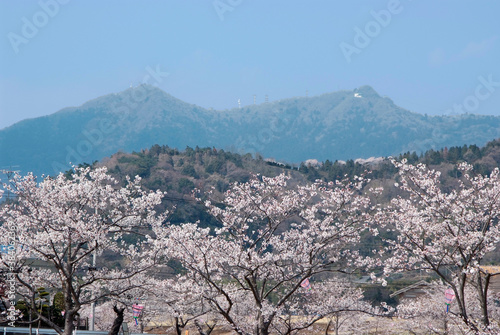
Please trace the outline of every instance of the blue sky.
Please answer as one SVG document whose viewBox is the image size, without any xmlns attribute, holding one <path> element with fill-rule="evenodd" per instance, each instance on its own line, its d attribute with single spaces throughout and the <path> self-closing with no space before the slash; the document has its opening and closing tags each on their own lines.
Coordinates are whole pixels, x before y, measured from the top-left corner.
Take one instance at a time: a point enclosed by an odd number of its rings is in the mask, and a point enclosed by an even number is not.
<svg viewBox="0 0 500 335">
<path fill-rule="evenodd" d="M 310 96 L 368 84 L 400 106 L 419 113 L 437 114 L 465 112 L 500 115 L 500 1 L 421 1 L 401 0 L 382 1 L 215 0 L 141 1 L 119 0 L 0 0 L 0 129 L 23 119 L 50 114 L 69 106 L 77 106 L 98 96 L 121 91 L 145 80 L 156 85 L 179 99 L 208 108 L 223 109 L 237 107 L 238 98 L 243 105 L 253 103 L 253 94 L 257 95 L 257 102 L 263 102 L 266 94 L 273 100 L 304 95 L 307 89 Z M 151 73 L 157 70 L 162 73 L 155 80 Z"/>
</svg>

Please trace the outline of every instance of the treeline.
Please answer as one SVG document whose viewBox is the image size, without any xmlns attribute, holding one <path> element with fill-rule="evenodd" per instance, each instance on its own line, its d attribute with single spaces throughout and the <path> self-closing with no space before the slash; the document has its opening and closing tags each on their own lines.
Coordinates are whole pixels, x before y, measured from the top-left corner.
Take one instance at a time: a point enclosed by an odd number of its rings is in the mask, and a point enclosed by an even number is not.
<svg viewBox="0 0 500 335">
<path fill-rule="evenodd" d="M 405 152 L 394 158 L 399 161 L 406 159 L 411 164 L 417 164 L 422 163 L 428 166 L 440 166 L 447 169 L 447 174 L 451 177 L 460 177 L 460 173 L 455 166 L 459 163 L 466 162 L 473 165 L 474 173 L 479 174 L 488 175 L 496 167 L 500 166 L 500 140 L 495 140 L 490 142 L 485 146 L 480 148 L 476 145 L 466 145 L 440 149 L 436 150 L 431 149 L 419 155 L 415 152 Z M 322 164 L 314 166 L 303 163 L 299 166 L 299 171 L 305 175 L 309 181 L 320 179 L 327 181 L 339 180 L 346 177 L 351 178 L 356 175 L 360 175 L 369 172 L 372 179 L 389 179 L 394 177 L 396 170 L 392 164 L 387 158 L 379 162 L 371 164 L 361 164 L 352 160 L 331 162 L 327 160 Z"/>
<path fill-rule="evenodd" d="M 243 156 L 238 154 L 212 148 L 188 147 L 182 152 L 176 148 L 171 148 L 167 145 L 154 145 L 152 148 L 129 154 L 123 153 L 119 153 L 113 156 L 106 164 L 112 173 L 121 177 L 128 175 L 138 175 L 144 179 L 144 185 L 148 188 L 184 193 L 191 190 L 195 187 L 194 181 L 206 179 L 215 174 L 222 176 L 227 176 L 228 174 L 242 182 L 248 180 L 248 176 L 238 178 L 234 172 L 237 170 L 245 170 L 244 166 L 253 160 L 251 153 Z M 188 179 L 192 183 L 181 182 L 181 185 L 174 185 L 168 182 L 174 179 Z M 186 184 L 192 185 L 186 189 L 182 186 Z M 233 170 L 227 168 L 230 164 Z"/>
<path fill-rule="evenodd" d="M 180 194 L 189 194 L 193 189 L 208 186 L 214 186 L 218 192 L 224 192 L 232 182 L 247 182 L 252 174 L 261 174 L 269 176 L 275 176 L 284 171 L 296 171 L 306 179 L 310 181 L 320 180 L 331 181 L 347 178 L 368 173 L 371 179 L 393 179 L 397 171 L 389 159 L 381 159 L 368 163 L 361 163 L 353 160 L 341 161 L 327 161 L 313 165 L 302 163 L 298 167 L 291 164 L 264 160 L 261 155 L 241 154 L 214 148 L 187 147 L 183 151 L 164 145 L 155 145 L 150 148 L 130 154 L 120 153 L 113 156 L 106 164 L 112 173 L 120 177 L 127 175 L 140 175 L 144 180 L 144 185 L 150 189 L 159 189 Z M 500 140 L 493 140 L 483 147 L 472 145 L 457 146 L 438 150 L 430 149 L 424 153 L 408 152 L 397 155 L 396 160 L 406 159 L 410 164 L 422 163 L 436 168 L 442 171 L 444 175 L 454 178 L 460 177 L 460 173 L 455 166 L 463 161 L 473 165 L 474 173 L 488 175 L 495 167 L 500 166 Z"/>
<path fill-rule="evenodd" d="M 214 218 L 207 214 L 203 205 L 196 202 L 193 197 L 193 190 L 199 190 L 201 194 L 210 191 L 214 191 L 220 195 L 228 189 L 233 182 L 247 182 L 253 174 L 260 174 L 268 176 L 276 176 L 283 172 L 283 168 L 268 165 L 261 157 L 256 159 L 250 154 L 242 155 L 220 149 L 213 148 L 188 147 L 183 151 L 164 145 L 155 145 L 139 152 L 115 154 L 104 163 L 108 168 L 109 172 L 119 180 L 125 181 L 125 177 L 139 175 L 142 179 L 142 184 L 146 189 L 167 191 L 162 207 L 165 209 L 175 207 L 169 220 L 173 223 L 202 221 L 207 226 L 219 226 Z"/>
<path fill-rule="evenodd" d="M 352 160 L 342 161 L 327 161 L 314 165 L 302 163 L 298 167 L 291 164 L 265 160 L 259 155 L 241 154 L 214 148 L 187 147 L 183 151 L 164 145 L 155 145 L 150 148 L 129 154 L 123 153 L 116 154 L 110 159 L 106 163 L 111 172 L 119 178 L 123 178 L 127 175 L 140 175 L 144 180 L 144 185 L 150 189 L 160 189 L 179 195 L 188 194 L 195 188 L 202 189 L 213 186 L 218 192 L 224 192 L 232 182 L 246 182 L 254 174 L 260 174 L 268 176 L 274 176 L 287 170 L 310 181 L 320 180 L 331 181 L 367 174 L 372 179 L 386 180 L 395 178 L 396 170 L 389 159 L 379 159 L 372 162 L 364 163 Z M 443 175 L 452 178 L 460 177 L 461 173 L 456 167 L 458 163 L 465 162 L 472 164 L 476 174 L 488 175 L 496 167 L 500 166 L 500 140 L 495 140 L 482 147 L 475 145 L 468 145 L 458 146 L 436 150 L 432 149 L 420 154 L 413 152 L 408 152 L 398 155 L 395 159 L 399 161 L 405 159 L 411 164 L 422 163 L 442 171 Z"/>
</svg>

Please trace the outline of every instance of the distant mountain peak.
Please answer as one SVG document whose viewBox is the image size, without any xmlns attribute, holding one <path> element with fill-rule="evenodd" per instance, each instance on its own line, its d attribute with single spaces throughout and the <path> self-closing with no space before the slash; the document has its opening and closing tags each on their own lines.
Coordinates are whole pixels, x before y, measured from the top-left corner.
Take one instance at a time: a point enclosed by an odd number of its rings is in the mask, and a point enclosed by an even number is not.
<svg viewBox="0 0 500 335">
<path fill-rule="evenodd" d="M 144 92 L 144 94 L 150 94 L 148 95 L 155 94 L 163 94 L 170 95 L 164 91 L 156 86 L 149 84 L 141 84 L 139 85 L 130 87 L 119 93 L 126 93 L 124 92 L 137 94 L 138 93 Z"/>
<path fill-rule="evenodd" d="M 133 100 L 137 101 L 141 101 L 147 97 L 160 97 L 166 99 L 182 101 L 164 91 L 156 86 L 148 84 L 140 84 L 140 85 L 128 88 L 122 91 L 115 94 L 119 96 L 123 95 L 130 96 Z"/>
<path fill-rule="evenodd" d="M 367 85 L 364 85 L 356 89 L 354 89 L 354 93 L 357 93 L 363 97 L 368 98 L 380 98 L 380 96 L 371 86 Z"/>
<path fill-rule="evenodd" d="M 52 174 L 69 169 L 71 163 L 92 162 L 113 154 L 120 150 L 127 152 L 136 151 L 158 144 L 182 149 L 187 146 L 214 147 L 245 153 L 259 153 L 266 157 L 275 157 L 277 161 L 300 162 L 312 157 L 320 161 L 327 159 L 334 160 L 395 155 L 408 151 L 424 152 L 432 148 L 450 147 L 467 143 L 481 145 L 500 136 L 500 117 L 486 116 L 444 116 L 432 118 L 410 112 L 394 104 L 390 99 L 381 97 L 371 86 L 365 85 L 355 89 L 334 92 L 312 97 L 293 98 L 227 111 L 213 111 L 180 100 L 153 85 L 143 84 L 91 100 L 81 106 L 68 108 L 48 116 L 22 121 L 0 131 L 0 166 L 17 166 L 24 172 L 32 171 L 36 174 Z"/>
</svg>

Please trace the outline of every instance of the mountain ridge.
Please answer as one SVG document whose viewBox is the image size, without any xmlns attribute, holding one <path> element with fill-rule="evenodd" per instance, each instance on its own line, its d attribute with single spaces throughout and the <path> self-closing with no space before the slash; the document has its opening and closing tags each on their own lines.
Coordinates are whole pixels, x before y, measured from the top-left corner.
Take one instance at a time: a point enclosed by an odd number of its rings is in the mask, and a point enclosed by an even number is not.
<svg viewBox="0 0 500 335">
<path fill-rule="evenodd" d="M 48 116 L 24 120 L 0 130 L 0 167 L 16 166 L 24 173 L 32 171 L 38 174 L 52 174 L 69 169 L 72 164 L 95 161 L 120 151 L 137 151 L 155 144 L 167 145 L 181 149 L 190 146 L 216 147 L 240 153 L 259 153 L 263 156 L 294 163 L 310 159 L 327 160 L 365 158 L 373 156 L 387 156 L 409 151 L 423 152 L 429 149 L 455 145 L 472 144 L 482 145 L 500 136 L 500 117 L 475 115 L 445 116 L 430 116 L 418 114 L 397 106 L 390 98 L 380 96 L 372 87 L 365 85 L 353 90 L 336 91 L 312 97 L 295 97 L 264 103 L 225 110 L 210 110 L 178 99 L 156 87 L 149 85 L 141 85 L 116 93 L 112 93 L 90 100 L 78 107 L 68 107 Z"/>
</svg>

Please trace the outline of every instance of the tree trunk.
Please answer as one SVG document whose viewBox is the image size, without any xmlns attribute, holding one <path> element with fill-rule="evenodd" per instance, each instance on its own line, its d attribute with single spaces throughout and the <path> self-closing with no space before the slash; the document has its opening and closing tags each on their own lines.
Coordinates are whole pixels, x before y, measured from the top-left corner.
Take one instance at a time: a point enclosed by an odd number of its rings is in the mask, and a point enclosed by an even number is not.
<svg viewBox="0 0 500 335">
<path fill-rule="evenodd" d="M 78 309 L 74 310 L 74 302 L 72 298 L 72 278 L 73 270 L 71 260 L 72 260 L 71 245 L 71 235 L 69 235 L 69 244 L 67 254 L 66 273 L 69 274 L 68 277 L 64 278 L 63 284 L 65 304 L 65 314 L 64 335 L 72 335 L 74 327 L 73 321 Z"/>
<path fill-rule="evenodd" d="M 325 335 L 328 335 L 329 333 L 329 329 L 331 325 L 332 321 L 332 318 L 330 318 L 326 326 L 325 331 Z"/>
<path fill-rule="evenodd" d="M 108 335 L 118 335 L 124 319 L 124 313 L 125 307 L 120 309 L 115 305 L 113 308 L 114 312 L 116 313 L 116 317 L 114 321 L 110 331 L 109 330 Z"/>
<path fill-rule="evenodd" d="M 339 314 L 338 311 L 335 315 L 335 322 L 336 320 L 335 327 L 335 334 L 338 335 L 339 335 Z"/>
<path fill-rule="evenodd" d="M 34 304 L 35 295 L 36 294 L 32 293 L 31 300 L 31 306 L 29 314 L 29 335 L 32 335 L 32 321 L 33 311 L 35 307 Z"/>
<path fill-rule="evenodd" d="M 214 329 L 216 325 L 216 323 L 215 322 L 212 326 L 208 324 L 208 322 L 205 323 L 207 330 L 204 330 L 202 325 L 197 321 L 199 320 L 194 320 L 194 323 L 197 328 L 200 335 L 210 335 Z"/>
<path fill-rule="evenodd" d="M 175 317 L 175 322 L 176 334 L 178 335 L 182 335 L 182 328 L 178 317 Z"/>
<path fill-rule="evenodd" d="M 466 307 L 465 296 L 465 292 L 466 278 L 467 280 L 466 274 L 462 273 L 459 279 L 459 287 L 456 287 L 456 288 L 455 295 L 456 293 L 455 299 L 459 307 L 460 313 L 460 315 L 465 324 L 475 330 L 477 330 L 473 324 L 472 325 L 469 319 Z M 455 290 L 455 287 L 451 286 L 454 288 Z"/>
<path fill-rule="evenodd" d="M 257 331 L 256 335 L 267 335 L 269 334 L 269 330 L 270 320 L 267 322 L 264 321 L 264 317 L 260 311 L 258 314 L 258 318 Z"/>
<path fill-rule="evenodd" d="M 73 323 L 75 314 L 73 311 L 69 311 L 67 310 L 65 314 L 64 334 L 65 335 L 72 335 L 74 329 L 74 325 Z"/>
<path fill-rule="evenodd" d="M 478 285 L 477 289 L 479 294 L 482 316 L 482 322 L 485 327 L 488 327 L 490 322 L 489 323 L 488 306 L 487 299 L 489 283 L 490 283 L 490 279 L 491 275 L 490 274 L 486 274 L 484 280 L 484 286 L 483 283 L 481 273 L 476 274 L 478 275 L 477 283 Z"/>
</svg>

